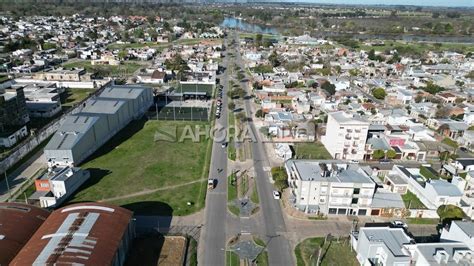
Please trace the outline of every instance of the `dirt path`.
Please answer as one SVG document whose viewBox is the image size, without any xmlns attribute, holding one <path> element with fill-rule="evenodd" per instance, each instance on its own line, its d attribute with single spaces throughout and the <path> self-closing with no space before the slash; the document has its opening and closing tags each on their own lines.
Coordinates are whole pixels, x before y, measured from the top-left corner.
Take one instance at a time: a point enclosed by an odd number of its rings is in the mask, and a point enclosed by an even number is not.
<svg viewBox="0 0 474 266">
<path fill-rule="evenodd" d="M 139 196 L 150 194 L 159 191 L 167 190 L 168 189 L 172 189 L 188 185 L 205 181 L 207 179 L 200 179 L 192 181 L 185 183 L 176 185 L 163 187 L 155 189 L 150 190 L 146 190 L 126 195 L 108 198 L 100 200 L 97 202 L 102 202 L 111 201 L 129 198 Z"/>
</svg>

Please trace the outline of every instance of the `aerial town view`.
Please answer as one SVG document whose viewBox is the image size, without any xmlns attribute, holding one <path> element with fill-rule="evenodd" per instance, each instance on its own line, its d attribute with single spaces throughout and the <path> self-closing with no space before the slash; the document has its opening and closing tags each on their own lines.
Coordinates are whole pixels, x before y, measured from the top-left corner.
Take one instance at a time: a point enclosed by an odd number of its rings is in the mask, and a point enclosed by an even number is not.
<svg viewBox="0 0 474 266">
<path fill-rule="evenodd" d="M 474 0 L 308 0 L 298 1 L 236 0 L 0 0 L 0 265 L 57 265 L 263 266 L 416 265 L 474 265 Z"/>
</svg>

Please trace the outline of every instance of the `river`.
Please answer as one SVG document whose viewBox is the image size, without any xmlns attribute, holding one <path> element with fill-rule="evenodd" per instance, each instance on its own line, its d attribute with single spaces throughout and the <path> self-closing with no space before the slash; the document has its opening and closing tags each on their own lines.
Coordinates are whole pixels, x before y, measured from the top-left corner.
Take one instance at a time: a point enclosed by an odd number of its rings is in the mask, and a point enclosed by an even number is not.
<svg viewBox="0 0 474 266">
<path fill-rule="evenodd" d="M 372 39 L 385 40 L 400 40 L 408 42 L 438 42 L 442 43 L 444 42 L 459 43 L 474 44 L 474 36 L 448 36 L 426 35 L 398 34 L 400 35 L 386 34 L 369 34 L 347 33 L 342 33 L 330 31 L 317 31 L 311 35 L 323 38 L 341 36 L 352 36 L 355 38 L 362 40 Z M 237 29 L 246 32 L 254 33 L 271 34 L 279 35 L 279 32 L 277 28 L 247 22 L 244 20 L 232 17 L 225 17 L 220 26 L 223 27 Z"/>
</svg>

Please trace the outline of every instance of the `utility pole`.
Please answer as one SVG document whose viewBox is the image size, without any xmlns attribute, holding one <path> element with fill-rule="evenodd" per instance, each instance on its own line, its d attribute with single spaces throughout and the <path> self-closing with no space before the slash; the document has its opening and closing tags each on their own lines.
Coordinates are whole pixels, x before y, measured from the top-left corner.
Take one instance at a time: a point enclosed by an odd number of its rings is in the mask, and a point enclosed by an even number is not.
<svg viewBox="0 0 474 266">
<path fill-rule="evenodd" d="M 5 170 L 4 173 L 5 178 L 8 192 L 9 192 L 9 200 L 12 196 L 11 191 L 9 185 L 8 177 L 7 174 L 7 170 Z"/>
</svg>

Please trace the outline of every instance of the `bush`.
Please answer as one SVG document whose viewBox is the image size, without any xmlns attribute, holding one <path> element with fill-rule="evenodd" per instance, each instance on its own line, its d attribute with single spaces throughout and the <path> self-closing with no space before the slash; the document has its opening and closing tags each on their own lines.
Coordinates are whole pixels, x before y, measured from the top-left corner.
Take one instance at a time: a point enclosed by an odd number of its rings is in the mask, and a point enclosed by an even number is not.
<svg viewBox="0 0 474 266">
<path fill-rule="evenodd" d="M 392 159 L 396 157 L 396 155 L 397 155 L 395 150 L 388 150 L 386 154 L 387 158 Z"/>
<path fill-rule="evenodd" d="M 372 158 L 375 159 L 381 159 L 385 157 L 385 152 L 382 150 L 375 150 L 372 155 Z"/>
<path fill-rule="evenodd" d="M 438 208 L 437 213 L 438 214 L 443 225 L 448 224 L 452 221 L 455 220 L 461 220 L 465 215 L 462 209 L 454 205 L 443 205 Z"/>
<path fill-rule="evenodd" d="M 274 183 L 278 190 L 281 191 L 286 188 L 288 187 L 287 176 L 287 174 L 284 168 L 282 167 L 273 167 L 271 170 L 272 177 L 275 182 L 276 183 Z"/>
<path fill-rule="evenodd" d="M 384 89 L 382 88 L 376 88 L 372 91 L 372 95 L 377 99 L 382 100 L 386 97 L 386 93 Z"/>
</svg>

